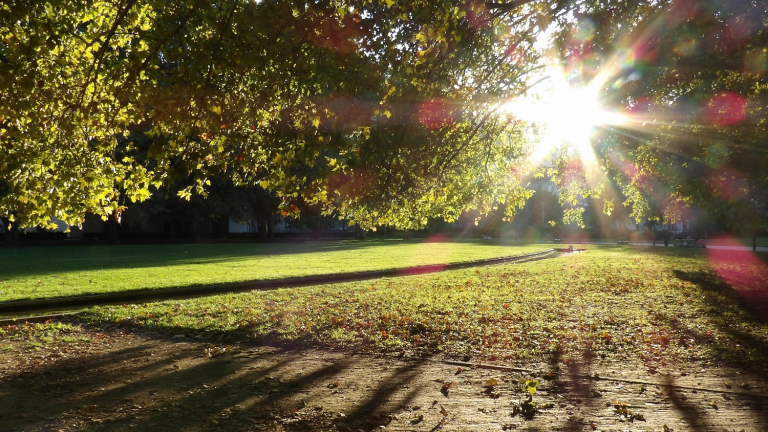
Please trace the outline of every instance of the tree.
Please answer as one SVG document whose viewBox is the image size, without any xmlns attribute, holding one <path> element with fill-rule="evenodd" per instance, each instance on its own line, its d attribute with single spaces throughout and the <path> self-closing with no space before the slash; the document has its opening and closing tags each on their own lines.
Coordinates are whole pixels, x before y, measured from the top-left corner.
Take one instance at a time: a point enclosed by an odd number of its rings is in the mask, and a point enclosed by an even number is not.
<svg viewBox="0 0 768 432">
<path fill-rule="evenodd" d="M 455 216 L 465 209 L 516 196 L 514 191 L 494 183 L 515 180 L 507 175 L 509 163 L 517 157 L 514 139 L 503 146 L 495 145 L 499 133 L 511 129 L 492 114 L 498 102 L 523 91 L 534 54 L 530 29 L 537 25 L 537 9 L 523 2 L 503 4 L 436 2 L 250 2 L 150 1 L 124 0 L 120 2 L 7 2 L 0 13 L 0 69 L 3 79 L 0 135 L 5 152 L 0 171 L 10 189 L 0 202 L 0 210 L 20 226 L 45 225 L 51 215 L 77 225 L 89 211 L 105 218 L 118 213 L 127 203 L 148 199 L 150 186 L 170 185 L 176 178 L 192 177 L 195 183 L 179 192 L 186 199 L 194 192 L 205 196 L 210 177 L 222 172 L 231 173 L 235 184 L 259 184 L 281 195 L 287 210 L 292 200 L 302 196 L 368 227 L 382 223 L 420 227 L 429 215 Z M 131 145 L 120 148 L 132 125 L 149 124 L 149 136 L 157 139 L 143 160 L 138 160 Z M 338 175 L 364 177 L 369 188 L 362 196 L 329 189 Z M 314 176 L 300 176 L 309 169 Z"/>
<path fill-rule="evenodd" d="M 669 119 L 651 128 L 615 127 L 605 132 L 596 148 L 603 170 L 621 189 L 611 192 L 610 181 L 560 168 L 564 204 L 579 195 L 604 200 L 607 211 L 623 194 L 638 218 L 647 216 L 645 200 L 654 190 L 630 173 L 645 174 L 669 189 L 669 208 L 715 202 L 719 185 L 744 178 L 750 192 L 765 186 L 764 168 L 747 172 L 755 142 L 763 142 L 765 73 L 762 68 L 766 12 L 755 4 L 648 0 L 528 1 L 495 2 L 442 0 L 205 2 L 197 0 L 27 2 L 12 0 L 0 7 L 0 145 L 3 149 L 0 176 L 9 189 L 0 199 L 0 213 L 14 226 L 45 226 L 52 216 L 76 225 L 89 213 L 117 219 L 126 205 L 149 198 L 151 188 L 185 184 L 177 193 L 184 199 L 210 194 L 211 179 L 224 173 L 236 185 L 259 185 L 280 197 L 282 210 L 290 213 L 301 200 L 367 228 L 383 225 L 419 229 L 433 216 L 454 220 L 471 208 L 485 215 L 502 205 L 510 215 L 523 206 L 527 195 L 520 181 L 526 173 L 526 124 L 501 115 L 501 103 L 528 92 L 540 77 L 541 55 L 534 41 L 551 24 L 557 31 L 556 47 L 575 77 L 586 81 L 599 76 L 606 97 L 633 112 L 633 120 Z M 728 150 L 721 167 L 737 166 L 736 173 L 706 164 L 721 151 L 711 147 L 719 142 Z M 137 126 L 144 127 L 151 146 L 145 150 L 127 138 Z M 686 42 L 702 39 L 701 56 L 691 55 Z M 633 49 L 634 63 L 627 67 L 621 61 L 625 49 Z M 731 60 L 741 55 L 750 66 L 741 71 Z M 578 205 L 565 212 L 566 220 L 579 219 Z M 616 145 L 628 149 L 615 159 Z M 707 181 L 695 182 L 702 171 Z"/>
</svg>

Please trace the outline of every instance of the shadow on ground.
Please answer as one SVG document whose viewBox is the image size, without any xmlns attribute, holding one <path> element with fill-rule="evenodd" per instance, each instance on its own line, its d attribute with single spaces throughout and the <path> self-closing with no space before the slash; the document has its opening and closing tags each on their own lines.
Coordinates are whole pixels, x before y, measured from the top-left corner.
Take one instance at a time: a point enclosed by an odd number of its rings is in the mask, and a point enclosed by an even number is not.
<svg viewBox="0 0 768 432">
<path fill-rule="evenodd" d="M 726 365 L 684 376 L 678 373 L 649 374 L 641 363 L 630 361 L 618 364 L 594 355 L 588 344 L 575 354 L 553 353 L 548 364 L 531 364 L 529 372 L 471 367 L 462 369 L 443 363 L 440 358 L 401 358 L 329 350 L 308 346 L 281 347 L 220 340 L 208 341 L 126 333 L 122 337 L 111 336 L 109 346 L 67 353 L 68 345 L 56 345 L 15 358 L 7 351 L 0 354 L 0 362 L 6 364 L 11 359 L 25 363 L 25 367 L 0 369 L 0 422 L 7 431 L 46 431 L 67 430 L 90 431 L 199 431 L 216 430 L 239 431 L 507 430 L 554 431 L 624 430 L 633 422 L 632 430 L 661 430 L 664 424 L 678 431 L 740 430 L 753 431 L 768 430 L 768 418 L 762 407 L 768 400 L 768 388 L 763 379 Z M 539 380 L 539 390 L 532 398 L 539 408 L 531 417 L 520 416 L 518 408 L 528 397 L 520 381 Z M 724 395 L 710 390 L 724 387 L 726 381 L 734 383 L 734 393 Z M 741 389 L 736 380 L 749 380 L 753 388 Z M 498 381 L 492 392 L 487 388 L 490 378 Z M 716 399 L 719 408 L 709 405 Z"/>
<path fill-rule="evenodd" d="M 369 373 L 358 357 L 317 351 L 287 351 L 270 347 L 218 347 L 222 352 L 211 355 L 211 345 L 202 343 L 139 339 L 128 337 L 127 341 L 136 345 L 94 355 L 73 357 L 17 375 L 4 376 L 0 382 L 0 418 L 4 430 L 21 431 L 70 429 L 99 431 L 142 430 L 187 431 L 223 428 L 227 430 L 280 430 L 287 425 L 293 430 L 341 430 L 350 427 L 372 430 L 391 421 L 391 413 L 410 400 L 409 391 L 403 391 L 415 377 L 422 363 L 418 361 L 403 363 L 390 368 L 385 360 L 380 360 L 384 373 L 383 384 L 375 388 L 367 385 Z M 354 392 L 356 404 L 341 412 L 333 401 Z M 399 391 L 397 404 L 386 403 Z"/>
</svg>

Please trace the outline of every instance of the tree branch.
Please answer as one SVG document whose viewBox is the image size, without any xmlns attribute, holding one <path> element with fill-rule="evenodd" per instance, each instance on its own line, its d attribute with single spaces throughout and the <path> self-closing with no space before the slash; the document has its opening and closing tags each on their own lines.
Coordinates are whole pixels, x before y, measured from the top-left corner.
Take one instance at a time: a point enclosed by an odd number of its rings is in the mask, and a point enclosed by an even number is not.
<svg viewBox="0 0 768 432">
<path fill-rule="evenodd" d="M 492 2 L 485 2 L 485 6 L 489 9 L 493 9 L 502 11 L 506 12 L 510 11 L 519 7 L 535 1 L 536 0 L 515 0 L 506 3 Z"/>
</svg>

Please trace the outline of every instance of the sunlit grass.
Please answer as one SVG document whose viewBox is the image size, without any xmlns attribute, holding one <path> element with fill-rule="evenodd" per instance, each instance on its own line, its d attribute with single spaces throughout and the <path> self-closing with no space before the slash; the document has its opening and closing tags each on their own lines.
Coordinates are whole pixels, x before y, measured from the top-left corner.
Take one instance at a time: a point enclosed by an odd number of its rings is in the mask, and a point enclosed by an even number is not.
<svg viewBox="0 0 768 432">
<path fill-rule="evenodd" d="M 99 325 L 110 324 L 190 337 L 199 336 L 227 341 L 246 340 L 318 344 L 414 355 L 444 353 L 509 362 L 540 360 L 554 356 L 566 359 L 589 351 L 599 358 L 640 358 L 650 370 L 684 360 L 723 361 L 765 363 L 768 346 L 768 325 L 758 320 L 749 303 L 740 298 L 738 292 L 718 278 L 704 251 L 675 248 L 645 250 L 606 246 L 587 246 L 587 252 L 556 259 L 363 282 L 208 297 L 193 300 L 160 302 L 137 306 L 95 308 L 86 313 L 86 321 Z M 739 264 L 735 267 L 754 276 L 751 280 L 768 279 L 764 266 L 744 267 Z"/>
<path fill-rule="evenodd" d="M 508 246 L 476 241 L 452 242 L 424 242 L 393 240 L 375 240 L 362 242 L 348 241 L 299 243 L 249 244 L 211 244 L 53 247 L 39 248 L 0 249 L 0 301 L 48 298 L 147 289 L 153 289 L 238 282 L 324 274 L 390 269 L 421 265 L 451 263 L 516 255 L 545 250 L 547 246 L 538 245 L 520 246 Z"/>
</svg>

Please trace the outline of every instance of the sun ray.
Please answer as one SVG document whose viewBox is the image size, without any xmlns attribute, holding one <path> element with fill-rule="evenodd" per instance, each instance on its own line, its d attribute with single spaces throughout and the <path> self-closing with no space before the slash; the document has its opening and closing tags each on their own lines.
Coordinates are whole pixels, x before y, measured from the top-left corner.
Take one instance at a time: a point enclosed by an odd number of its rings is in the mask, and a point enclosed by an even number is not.
<svg viewBox="0 0 768 432">
<path fill-rule="evenodd" d="M 599 97 L 604 83 L 595 80 L 584 86 L 574 86 L 570 84 L 566 75 L 562 68 L 551 65 L 547 70 L 547 87 L 539 91 L 535 97 L 524 99 L 506 105 L 502 108 L 510 115 L 525 121 L 537 124 L 542 132 L 533 146 L 529 159 L 532 167 L 543 166 L 546 159 L 553 157 L 556 149 L 564 149 L 560 156 L 565 156 L 569 153 L 578 158 L 584 186 L 593 193 L 593 197 L 598 199 L 594 204 L 604 203 L 605 200 L 612 200 L 615 206 L 621 195 L 610 183 L 592 142 L 593 136 L 598 130 L 627 124 L 629 120 L 625 114 L 608 109 Z M 604 232 L 609 228 L 606 221 L 598 218 L 599 229 Z"/>
</svg>

